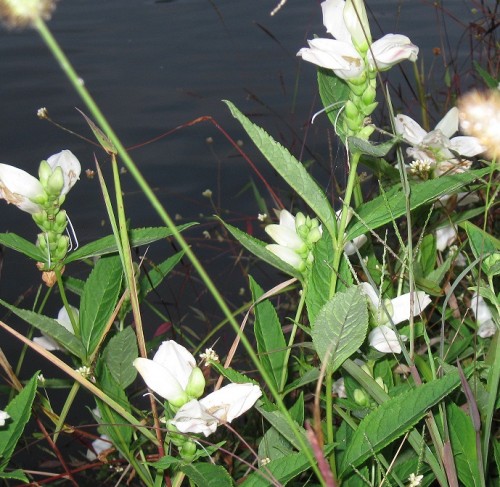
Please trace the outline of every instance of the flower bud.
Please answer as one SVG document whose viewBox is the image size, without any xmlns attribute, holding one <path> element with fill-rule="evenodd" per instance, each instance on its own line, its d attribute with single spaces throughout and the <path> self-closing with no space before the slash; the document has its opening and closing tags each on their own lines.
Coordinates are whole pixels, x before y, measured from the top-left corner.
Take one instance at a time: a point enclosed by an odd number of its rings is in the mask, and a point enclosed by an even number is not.
<svg viewBox="0 0 500 487">
<path fill-rule="evenodd" d="M 198 398 L 202 396 L 204 392 L 206 382 L 203 373 L 199 367 L 194 367 L 189 377 L 188 383 L 185 390 L 186 394 L 192 398 Z"/>
<path fill-rule="evenodd" d="M 321 239 L 322 233 L 319 227 L 316 227 L 311 229 L 307 236 L 307 241 L 309 244 L 313 244 L 317 242 Z"/>
<path fill-rule="evenodd" d="M 370 86 L 367 86 L 365 90 L 361 96 L 361 100 L 365 106 L 371 105 L 374 101 L 376 96 L 376 92 L 375 88 L 369 85 Z"/>
<path fill-rule="evenodd" d="M 56 167 L 53 171 L 47 182 L 47 184 L 43 186 L 49 194 L 55 196 L 59 196 L 64 186 L 64 179 L 63 172 L 61 167 Z"/>
<path fill-rule="evenodd" d="M 46 160 L 42 160 L 39 166 L 38 173 L 40 182 L 44 188 L 45 188 L 48 181 L 52 174 L 52 169 Z"/>
<path fill-rule="evenodd" d="M 295 225 L 297 229 L 302 226 L 306 224 L 307 219 L 303 213 L 302 212 L 298 212 L 295 217 Z"/>
<path fill-rule="evenodd" d="M 197 447 L 196 443 L 195 443 L 191 440 L 184 442 L 184 444 L 179 448 L 179 453 L 182 459 L 189 462 L 193 460 L 196 453 Z"/>
<path fill-rule="evenodd" d="M 355 389 L 353 394 L 354 400 L 357 404 L 363 407 L 367 407 L 370 403 L 369 398 L 366 394 L 365 392 L 360 389 Z"/>
</svg>

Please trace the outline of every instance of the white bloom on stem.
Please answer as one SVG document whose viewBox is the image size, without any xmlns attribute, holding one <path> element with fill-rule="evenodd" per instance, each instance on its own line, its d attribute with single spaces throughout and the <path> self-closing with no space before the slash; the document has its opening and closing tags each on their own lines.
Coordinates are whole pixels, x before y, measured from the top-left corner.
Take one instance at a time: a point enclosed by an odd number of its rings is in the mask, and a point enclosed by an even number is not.
<svg viewBox="0 0 500 487">
<path fill-rule="evenodd" d="M 2 410 L 0 410 L 0 426 L 4 426 L 6 421 L 6 420 L 10 418 L 10 415 L 6 412 Z"/>
<path fill-rule="evenodd" d="M 0 164 L 0 199 L 4 199 L 9 203 L 13 204 L 22 210 L 31 214 L 42 212 L 42 207 L 31 200 L 43 194 L 43 188 L 39 180 L 25 171 L 13 166 L 4 164 Z"/>
<path fill-rule="evenodd" d="M 413 61 L 417 60 L 418 49 L 406 36 L 390 34 L 372 43 L 370 29 L 363 0 L 327 0 L 322 2 L 323 22 L 327 31 L 336 39 L 325 39 L 319 38 L 308 41 L 309 47 L 301 49 L 297 54 L 307 61 L 327 69 L 332 69 L 337 76 L 345 80 L 359 78 L 365 70 L 385 70 L 406 59 Z M 365 52 L 368 66 L 366 66 L 364 59 Z"/>
<path fill-rule="evenodd" d="M 152 360 L 144 358 L 136 358 L 133 363 L 148 387 L 168 401 L 174 406 L 179 407 L 186 403 L 190 398 L 186 390 L 192 384 L 193 380 L 200 380 L 199 373 L 203 379 L 200 369 L 196 365 L 196 361 L 192 354 L 184 347 L 178 344 L 174 341 L 170 340 L 162 343 Z M 204 388 L 204 378 L 201 390 Z M 202 395 L 203 390 L 198 395 Z"/>
<path fill-rule="evenodd" d="M 477 324 L 479 325 L 478 330 L 478 335 L 482 338 L 487 338 L 492 336 L 497 332 L 497 328 L 493 320 L 492 314 L 488 306 L 482 297 L 476 293 L 474 293 L 471 299 L 470 307 L 476 319 Z"/>
<path fill-rule="evenodd" d="M 192 400 L 180 408 L 171 422 L 181 433 L 202 433 L 207 436 L 213 433 L 220 424 L 229 423 L 250 409 L 261 396 L 262 392 L 258 386 L 248 383 L 243 384 L 229 384 L 199 400 Z"/>
<path fill-rule="evenodd" d="M 409 319 L 411 314 L 415 316 L 420 315 L 423 311 L 431 302 L 429 295 L 422 291 L 415 291 L 413 299 L 413 313 L 411 313 L 411 293 L 407 293 L 392 299 L 384 302 L 390 317 L 391 324 L 396 325 Z M 377 293 L 371 284 L 365 282 L 360 284 L 362 290 L 369 299 L 374 309 L 381 312 L 379 318 L 382 324 L 388 322 L 387 314 L 381 307 L 381 301 Z"/>
<path fill-rule="evenodd" d="M 65 350 L 58 342 L 49 336 L 42 333 L 42 336 L 33 338 L 33 341 L 48 351 Z M 58 323 L 71 333 L 74 334 L 73 327 L 68 313 L 65 307 L 62 307 L 59 311 L 56 320 Z M 76 320 L 78 321 L 79 311 L 76 307 L 71 306 L 72 313 Z"/>
<path fill-rule="evenodd" d="M 420 486 L 424 476 L 422 475 L 416 475 L 415 473 L 411 473 L 408 479 L 409 482 L 408 487 L 416 487 Z"/>
<path fill-rule="evenodd" d="M 481 153 L 485 150 L 476 137 L 464 136 L 451 137 L 458 131 L 459 113 L 457 108 L 453 106 L 431 132 L 427 132 L 415 121 L 406 115 L 400 114 L 396 116 L 394 120 L 396 133 L 412 146 L 407 149 L 407 154 L 415 161 L 423 161 L 428 160 L 432 162 L 435 176 L 446 174 L 460 173 L 470 168 L 471 163 L 468 159 L 457 158 L 455 154 L 466 157 L 472 157 Z"/>
<path fill-rule="evenodd" d="M 370 346 L 383 353 L 394 353 L 398 354 L 401 353 L 401 346 L 395 331 L 385 325 L 380 325 L 375 328 L 369 333 L 368 340 Z M 400 338 L 403 342 L 407 340 L 406 336 L 400 334 Z"/>
<path fill-rule="evenodd" d="M 456 228 L 452 225 L 447 225 L 436 230 L 436 246 L 437 250 L 442 251 L 451 246 L 457 237 L 457 232 Z"/>
<path fill-rule="evenodd" d="M 70 150 L 63 150 L 62 151 L 51 156 L 46 160 L 53 171 L 59 166 L 62 170 L 64 181 L 64 186 L 61 192 L 61 195 L 66 195 L 80 177 L 81 170 L 81 166 L 78 160 Z"/>
</svg>

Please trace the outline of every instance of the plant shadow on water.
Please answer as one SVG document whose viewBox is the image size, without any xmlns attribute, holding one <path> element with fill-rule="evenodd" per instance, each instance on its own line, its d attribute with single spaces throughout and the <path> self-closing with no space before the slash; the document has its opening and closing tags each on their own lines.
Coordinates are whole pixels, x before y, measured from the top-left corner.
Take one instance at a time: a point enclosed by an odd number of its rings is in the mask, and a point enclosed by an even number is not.
<svg viewBox="0 0 500 487">
<path fill-rule="evenodd" d="M 274 17 L 268 17 L 270 2 L 182 2 L 171 0 L 150 2 L 60 2 L 50 27 L 133 156 L 154 193 L 180 224 L 196 221 L 200 224 L 185 231 L 185 236 L 232 310 L 240 310 L 235 319 L 241 322 L 253 298 L 248 282 L 249 273 L 266 290 L 284 279 L 281 273 L 245 251 L 215 216 L 267 243 L 264 227 L 277 219 L 273 209 L 290 208 L 306 211 L 300 195 L 285 185 L 277 171 L 268 166 L 220 101 L 228 98 L 298 158 L 325 190 L 335 209 L 342 208 L 342 193 L 349 176 L 346 154 L 325 114 L 310 124 L 311 115 L 321 108 L 313 69 L 296 59 L 296 53 L 308 37 L 325 34 L 316 4 L 287 5 Z M 0 125 L 6 143 L 2 147 L 2 161 L 36 173 L 39 160 L 64 146 L 79 154 L 84 173 L 65 204 L 82 246 L 110 232 L 93 160 L 98 159 L 107 181 L 111 181 L 113 172 L 103 151 L 85 141 L 68 135 L 34 116 L 37 109 L 46 104 L 50 117 L 67 129 L 91 138 L 90 131 L 73 106 L 82 106 L 32 31 L 0 32 L 0 71 L 4 74 L 0 96 L 4 110 Z M 480 82 L 471 62 L 475 61 L 497 77 L 492 48 L 494 41 L 492 11 L 471 11 L 470 5 L 456 2 L 447 10 L 415 3 L 384 2 L 372 13 L 374 39 L 393 31 L 407 33 L 422 50 L 415 70 L 421 78 L 418 84 L 409 64 L 393 70 L 389 78 L 393 109 L 418 118 L 422 112 L 422 124 L 428 132 L 464 91 Z M 213 331 L 225 318 L 185 255 L 176 268 L 150 293 L 147 306 L 142 306 L 144 329 L 150 355 L 167 336 L 188 345 L 189 350 L 202 351 L 216 343 L 218 353 L 225 356 L 236 334 L 225 325 L 212 335 Z M 13 466 L 61 471 L 61 455 L 81 486 L 95 481 L 95 468 L 108 460 L 100 456 L 88 470 L 84 456 L 98 422 L 82 406 L 84 392 L 78 392 L 79 411 L 71 410 L 67 424 L 90 423 L 58 439 L 59 455 L 53 456 L 42 441 L 13 457 Z M 5 249 L 0 284 L 0 298 L 21 308 L 31 308 L 38 292 L 39 272 L 22 255 Z M 132 177 L 122 166 L 122 188 L 129 227 L 133 228 L 163 225 Z M 134 248 L 133 261 L 142 266 L 138 277 L 149 281 L 160 263 L 180 249 L 171 236 L 159 243 Z M 2 232 L 18 233 L 30 241 L 34 226 L 15 208 L 2 206 Z M 298 288 L 273 300 L 286 334 L 294 328 L 293 313 L 301 301 Z M 20 375 L 26 378 L 38 368 L 49 377 L 58 373 L 29 349 Z M 114 485 L 128 461 L 112 452 L 109 477 L 103 468 L 99 474 L 100 485 Z M 60 412 L 73 382 L 68 381 L 65 388 L 57 391 L 58 384 L 46 383 L 53 409 Z M 390 132 L 388 106 L 378 94 L 380 108 L 373 122 Z M 254 377 L 255 367 L 247 358 L 235 358 L 230 367 Z M 373 166 L 368 165 L 364 190 L 365 198 L 378 190 L 378 182 L 371 181 Z M 3 348 L 10 362 L 16 364 L 22 346 L 16 341 Z M 86 280 L 90 268 L 87 264 L 71 264 L 71 277 Z M 56 290 L 42 313 L 55 317 L 61 303 Z M 144 385 L 137 380 L 130 396 L 147 410 L 149 399 L 137 398 Z M 6 313 L 1 319 L 26 334 L 30 333 L 25 324 Z M 312 340 L 307 331 L 298 330 L 296 345 Z M 245 473 L 243 461 L 232 474 L 241 476 Z M 229 464 L 235 460 L 229 454 L 218 453 Z M 418 223 L 423 225 L 429 214 L 420 213 Z M 25 432 L 40 434 L 35 424 Z M 355 268 L 361 275 L 367 270 L 356 263 Z M 179 440 L 179 451 L 189 446 Z M 398 279 L 397 264 L 390 267 Z M 248 155 L 251 165 L 244 158 L 239 149 Z M 89 397 L 88 408 L 95 406 Z"/>
</svg>

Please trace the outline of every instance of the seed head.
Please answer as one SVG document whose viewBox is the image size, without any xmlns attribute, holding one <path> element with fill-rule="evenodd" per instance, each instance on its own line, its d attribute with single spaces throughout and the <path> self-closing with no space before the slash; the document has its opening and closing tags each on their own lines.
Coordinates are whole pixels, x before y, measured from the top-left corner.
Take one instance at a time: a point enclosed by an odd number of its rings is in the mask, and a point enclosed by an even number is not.
<svg viewBox="0 0 500 487">
<path fill-rule="evenodd" d="M 49 20 L 56 4 L 56 0 L 0 0 L 0 20 L 8 29 L 22 29 L 28 27 L 33 27 L 36 21 L 40 19 L 45 20 Z"/>
</svg>

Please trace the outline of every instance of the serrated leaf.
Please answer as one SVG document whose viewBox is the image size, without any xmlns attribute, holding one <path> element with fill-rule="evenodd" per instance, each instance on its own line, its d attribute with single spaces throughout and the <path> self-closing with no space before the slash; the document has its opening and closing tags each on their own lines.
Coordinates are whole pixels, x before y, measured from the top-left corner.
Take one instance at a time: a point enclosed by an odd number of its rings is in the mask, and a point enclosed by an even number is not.
<svg viewBox="0 0 500 487">
<path fill-rule="evenodd" d="M 258 382 L 245 375 L 230 368 L 224 368 L 221 364 L 216 362 L 212 362 L 211 367 L 215 369 L 221 375 L 229 380 L 233 383 L 252 383 L 259 386 Z"/>
<path fill-rule="evenodd" d="M 359 287 L 355 286 L 345 291 L 336 293 L 321 309 L 312 325 L 312 337 L 315 348 L 322 362 L 326 362 L 328 371 L 332 373 L 340 367 L 344 361 L 357 351 L 365 340 L 368 328 L 369 318 L 366 299 Z"/>
<path fill-rule="evenodd" d="M 310 207 L 323 224 L 330 234 L 334 235 L 336 223 L 335 215 L 332 207 L 324 192 L 313 179 L 303 165 L 284 147 L 273 139 L 266 131 L 254 124 L 245 116 L 229 101 L 224 101 L 228 106 L 232 114 L 242 125 L 246 132 L 267 160 L 280 175 Z"/>
<path fill-rule="evenodd" d="M 360 464 L 409 430 L 424 417 L 428 410 L 444 398 L 460 384 L 459 374 L 455 371 L 444 377 L 402 393 L 392 398 L 380 405 L 360 422 L 347 448 L 340 470 L 342 475 L 352 468 Z"/>
<path fill-rule="evenodd" d="M 116 240 L 114 235 L 109 235 L 81 247 L 77 250 L 67 255 L 64 262 L 67 263 L 75 261 L 117 252 Z M 171 236 L 172 232 L 166 227 L 149 227 L 145 228 L 132 229 L 130 232 L 130 243 L 131 247 L 135 247 L 149 244 L 158 240 Z M 195 222 L 177 226 L 178 231 L 182 231 L 196 224 Z"/>
<path fill-rule="evenodd" d="M 29 480 L 22 470 L 17 469 L 19 470 L 7 471 L 1 471 L 0 474 L 0 478 L 9 479 L 20 481 L 25 483 L 29 483 Z"/>
<path fill-rule="evenodd" d="M 127 327 L 111 338 L 103 353 L 103 358 L 111 374 L 118 385 L 124 389 L 130 385 L 135 379 L 137 375 L 137 370 L 132 364 L 134 360 L 138 357 L 138 350 L 136 337 L 132 327 Z"/>
<path fill-rule="evenodd" d="M 469 240 L 469 245 L 473 253 L 475 258 L 483 257 L 482 268 L 489 276 L 491 271 L 483 260 L 495 252 L 500 250 L 500 240 L 484 231 L 469 221 L 466 221 L 459 224 L 467 233 Z"/>
<path fill-rule="evenodd" d="M 375 229 L 406 213 L 407 196 L 402 189 L 394 188 L 357 208 L 356 212 L 359 218 L 353 219 L 346 232 L 348 241 L 371 230 Z M 463 173 L 445 176 L 423 182 L 411 184 L 410 209 L 413 210 L 422 205 L 427 204 L 446 194 L 453 194 L 463 189 L 464 185 L 468 184 L 490 172 L 490 167 L 477 170 L 467 171 Z"/>
<path fill-rule="evenodd" d="M 257 345 L 257 349 L 261 363 L 274 383 L 274 387 L 279 391 L 282 381 L 282 374 L 286 372 L 284 360 L 285 360 L 287 347 L 279 319 L 273 305 L 268 299 L 260 302 L 253 308 L 255 313 L 254 330 Z M 250 275 L 249 281 L 253 300 L 255 303 L 263 293 L 263 291 Z"/>
<path fill-rule="evenodd" d="M 264 248 L 267 244 L 249 235 L 235 227 L 221 220 L 221 222 L 239 243 L 254 255 L 265 262 L 275 267 L 281 271 L 300 280 L 302 275 L 298 271 L 271 252 Z"/>
<path fill-rule="evenodd" d="M 283 394 L 285 396 L 291 392 L 296 389 L 301 388 L 305 385 L 317 381 L 320 375 L 320 370 L 317 368 L 312 368 L 298 378 L 294 381 L 288 384 Z"/>
<path fill-rule="evenodd" d="M 326 113 L 334 128 L 336 133 L 339 137 L 345 146 L 346 140 L 346 133 L 344 127 L 344 119 L 345 117 L 343 109 L 346 103 L 349 99 L 350 89 L 346 82 L 337 76 L 330 69 L 318 68 L 317 73 L 319 93 Z"/>
<path fill-rule="evenodd" d="M 83 360 L 86 355 L 85 349 L 80 339 L 69 331 L 63 326 L 58 323 L 55 319 L 42 315 L 36 313 L 30 310 L 19 309 L 13 306 L 0 299 L 0 303 L 22 319 L 30 324 L 59 343 L 72 354 Z"/>
<path fill-rule="evenodd" d="M 381 143 L 375 144 L 366 140 L 353 137 L 348 137 L 347 142 L 348 140 L 349 150 L 356 149 L 362 153 L 367 155 L 381 158 L 385 156 L 393 147 L 399 139 L 396 137 L 388 141 Z"/>
<path fill-rule="evenodd" d="M 452 449 L 458 476 L 461 484 L 465 487 L 477 487 L 481 485 L 476 443 L 476 434 L 470 417 L 461 409 L 456 404 L 450 403 L 447 407 L 447 418 Z"/>
<path fill-rule="evenodd" d="M 193 463 L 188 465 L 184 465 L 181 469 L 189 479 L 192 482 L 199 487 L 232 487 L 234 484 L 232 479 L 226 469 L 221 466 L 208 463 Z"/>
<path fill-rule="evenodd" d="M 122 277 L 122 268 L 120 259 L 117 255 L 112 257 L 101 257 L 97 262 L 86 282 L 81 300 L 80 313 L 80 330 L 81 338 L 89 356 L 93 354 L 102 337 L 106 324 L 110 317 L 117 302 L 118 296 L 120 290 Z"/>
<path fill-rule="evenodd" d="M 40 248 L 35 245 L 27 240 L 15 234 L 11 233 L 0 233 L 0 244 L 4 245 L 5 247 L 10 248 L 27 256 L 39 262 L 46 262 L 46 257 L 40 249 Z"/>
<path fill-rule="evenodd" d="M 38 370 L 14 399 L 10 401 L 5 410 L 10 416 L 5 425 L 0 430 L 0 456 L 2 460 L 0 468 L 2 471 L 8 463 L 14 451 L 16 445 L 21 436 L 28 421 L 31 415 L 31 410 L 36 391 L 39 372 Z"/>
</svg>

